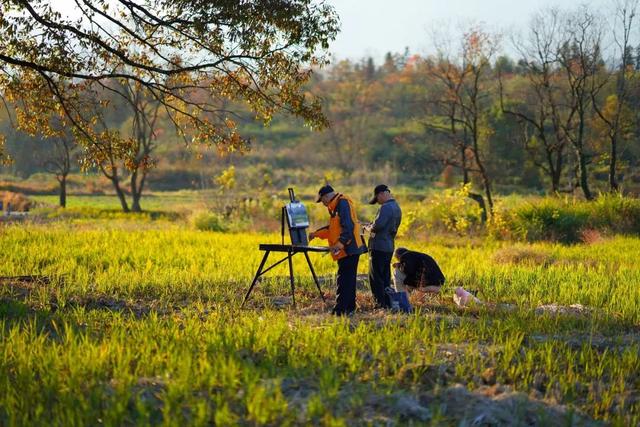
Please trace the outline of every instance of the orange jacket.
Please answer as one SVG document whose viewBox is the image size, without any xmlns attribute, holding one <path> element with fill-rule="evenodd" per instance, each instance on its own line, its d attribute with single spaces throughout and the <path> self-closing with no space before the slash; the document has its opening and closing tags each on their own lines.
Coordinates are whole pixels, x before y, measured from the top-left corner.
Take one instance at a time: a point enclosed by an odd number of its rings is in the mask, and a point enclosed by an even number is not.
<svg viewBox="0 0 640 427">
<path fill-rule="evenodd" d="M 340 242 L 345 246 L 338 253 L 331 253 L 333 259 L 338 260 L 349 255 L 360 254 L 366 252 L 366 247 L 360 233 L 360 226 L 354 206 L 353 201 L 349 198 L 341 194 L 337 194 L 329 203 L 327 207 L 330 215 L 329 225 L 321 228 L 314 232 L 314 236 L 323 239 L 328 240 L 329 245 L 332 246 Z M 341 218 L 339 214 L 339 209 L 338 204 L 341 200 L 345 200 L 349 205 L 350 218 Z M 343 228 L 342 223 L 348 224 L 349 228 L 353 224 L 353 229 L 348 233 L 343 232 Z"/>
</svg>

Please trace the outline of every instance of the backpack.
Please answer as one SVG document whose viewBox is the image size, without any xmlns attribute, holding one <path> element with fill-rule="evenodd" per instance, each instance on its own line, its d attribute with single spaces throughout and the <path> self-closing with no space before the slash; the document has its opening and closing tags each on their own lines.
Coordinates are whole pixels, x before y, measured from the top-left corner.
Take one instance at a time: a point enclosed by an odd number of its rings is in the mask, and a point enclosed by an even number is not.
<svg viewBox="0 0 640 427">
<path fill-rule="evenodd" d="M 411 313 L 413 310 L 408 298 L 408 294 L 405 292 L 396 292 L 392 287 L 386 287 L 385 291 L 389 299 L 390 305 L 391 310 L 395 312 Z"/>
</svg>

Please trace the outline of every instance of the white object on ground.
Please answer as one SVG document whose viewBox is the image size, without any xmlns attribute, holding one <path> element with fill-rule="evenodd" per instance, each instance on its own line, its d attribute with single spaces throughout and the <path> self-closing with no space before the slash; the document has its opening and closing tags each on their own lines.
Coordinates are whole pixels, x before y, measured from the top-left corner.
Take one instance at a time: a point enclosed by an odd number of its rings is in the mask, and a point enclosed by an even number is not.
<svg viewBox="0 0 640 427">
<path fill-rule="evenodd" d="M 407 290 L 405 286 L 404 285 L 404 281 L 406 278 L 406 274 L 402 272 L 399 268 L 395 267 L 394 268 L 393 276 L 394 286 L 396 292 L 406 292 Z"/>
<path fill-rule="evenodd" d="M 483 303 L 476 297 L 461 287 L 457 287 L 453 296 L 453 299 L 456 304 L 461 307 L 466 307 L 470 305 Z"/>
</svg>

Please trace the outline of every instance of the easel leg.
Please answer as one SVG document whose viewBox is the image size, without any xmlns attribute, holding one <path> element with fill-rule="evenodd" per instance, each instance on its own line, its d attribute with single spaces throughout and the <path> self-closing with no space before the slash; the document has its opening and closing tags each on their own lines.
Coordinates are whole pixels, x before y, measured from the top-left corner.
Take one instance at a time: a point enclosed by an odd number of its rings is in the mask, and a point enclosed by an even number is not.
<svg viewBox="0 0 640 427">
<path fill-rule="evenodd" d="M 261 274 L 263 268 L 266 262 L 269 255 L 270 251 L 266 251 L 261 262 L 259 267 L 249 288 L 247 293 L 244 298 L 241 308 L 243 308 L 251 293 L 257 281 Z"/>
<path fill-rule="evenodd" d="M 295 285 L 294 281 L 293 268 L 292 259 L 293 253 L 289 251 L 288 258 L 290 280 L 291 288 L 292 300 L 294 308 L 296 307 L 295 298 Z"/>
<path fill-rule="evenodd" d="M 307 252 L 304 252 L 305 257 L 309 267 L 312 274 L 312 276 L 317 287 L 319 293 L 324 303 L 325 302 L 326 304 L 326 301 L 321 289 L 318 279 L 314 270 L 308 254 Z"/>
</svg>

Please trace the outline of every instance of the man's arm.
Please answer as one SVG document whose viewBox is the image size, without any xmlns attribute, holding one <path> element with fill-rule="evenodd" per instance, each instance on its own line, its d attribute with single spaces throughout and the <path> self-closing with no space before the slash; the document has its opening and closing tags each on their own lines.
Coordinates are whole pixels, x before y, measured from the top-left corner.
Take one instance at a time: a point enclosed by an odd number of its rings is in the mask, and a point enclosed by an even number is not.
<svg viewBox="0 0 640 427">
<path fill-rule="evenodd" d="M 375 233 L 387 228 L 389 224 L 392 219 L 392 212 L 390 206 L 386 205 L 382 205 L 371 227 L 371 232 Z"/>
<path fill-rule="evenodd" d="M 329 228 L 328 226 L 324 226 L 314 231 L 309 234 L 309 240 L 313 240 L 314 238 L 318 238 L 322 239 L 327 240 L 329 236 Z"/>
</svg>

